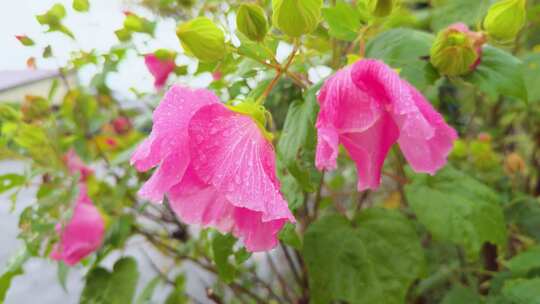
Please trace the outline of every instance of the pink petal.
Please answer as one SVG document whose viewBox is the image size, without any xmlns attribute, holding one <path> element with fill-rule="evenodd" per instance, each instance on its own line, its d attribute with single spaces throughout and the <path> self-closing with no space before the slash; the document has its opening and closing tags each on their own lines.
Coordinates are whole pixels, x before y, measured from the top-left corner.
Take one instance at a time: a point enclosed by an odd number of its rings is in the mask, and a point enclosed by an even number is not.
<svg viewBox="0 0 540 304">
<path fill-rule="evenodd" d="M 243 208 L 236 207 L 222 194 L 213 186 L 206 184 L 199 179 L 194 172 L 193 168 L 189 168 L 186 173 L 181 183 L 172 188 L 169 194 L 171 206 L 179 218 L 183 221 L 189 224 L 198 224 L 204 227 L 212 227 L 217 229 L 223 233 L 231 232 L 237 237 L 242 239 L 247 249 L 252 252 L 270 250 L 278 244 L 277 236 L 287 219 L 280 219 L 269 221 L 262 221 L 262 213 Z"/>
<path fill-rule="evenodd" d="M 359 178 L 357 187 L 359 191 L 370 189 L 377 189 L 380 184 L 382 167 L 387 154 L 391 147 L 396 141 L 399 135 L 399 130 L 388 114 L 383 114 L 372 127 L 363 132 L 345 133 L 340 138 L 343 144 L 356 164 Z"/>
<path fill-rule="evenodd" d="M 185 170 L 190 160 L 190 154 L 188 146 L 188 135 L 187 128 L 193 114 L 203 106 L 214 103 L 219 103 L 219 99 L 211 92 L 203 89 L 193 90 L 180 86 L 173 86 L 166 94 L 162 101 L 153 113 L 153 128 L 150 136 L 141 143 L 131 158 L 131 163 L 140 171 L 145 171 L 161 162 L 160 166 L 149 181 L 142 187 L 140 195 L 153 201 L 160 201 L 165 192 L 180 181 Z"/>
<path fill-rule="evenodd" d="M 56 260 L 62 260 L 69 265 L 73 265 L 77 263 L 86 256 L 100 248 L 103 239 L 105 228 L 104 222 L 98 210 L 92 203 L 87 194 L 86 184 L 79 184 L 79 196 L 76 201 L 72 217 L 65 227 L 57 226 L 60 236 L 60 241 L 54 248 L 51 257 Z"/>
<path fill-rule="evenodd" d="M 147 67 L 150 72 L 154 77 L 154 86 L 157 88 L 161 88 L 165 83 L 170 73 L 175 70 L 175 65 L 174 60 L 162 60 L 158 58 L 153 54 L 149 54 L 145 56 L 145 63 Z"/>
<path fill-rule="evenodd" d="M 257 125 L 249 116 L 233 112 L 220 103 L 203 107 L 194 115 L 189 126 L 189 133 L 192 140 L 190 145 L 194 170 L 197 175 L 203 182 L 213 186 L 233 205 L 262 213 L 262 221 L 264 222 L 280 219 L 294 220 L 286 202 L 279 191 L 280 187 L 275 171 L 275 158 L 272 144 L 265 139 Z"/>
<path fill-rule="evenodd" d="M 337 72 L 330 78 L 326 81 L 319 94 L 318 99 L 320 106 L 320 110 L 317 121 L 318 135 L 318 140 L 316 160 L 316 165 L 320 170 L 325 169 L 330 170 L 336 168 L 336 160 L 338 153 L 338 135 L 342 133 L 363 132 L 375 124 L 381 115 L 382 111 L 381 106 L 362 91 L 357 88 L 352 81 L 351 76 L 351 68 L 347 67 Z"/>
<path fill-rule="evenodd" d="M 443 166 L 454 141 L 457 137 L 455 131 L 445 123 L 443 119 L 414 87 L 404 80 L 402 80 L 396 72 L 382 62 L 375 60 L 362 60 L 354 65 L 352 72 L 352 78 L 356 86 L 378 101 L 382 103 L 392 116 L 399 128 L 399 143 L 405 156 L 415 171 L 433 173 Z"/>
</svg>

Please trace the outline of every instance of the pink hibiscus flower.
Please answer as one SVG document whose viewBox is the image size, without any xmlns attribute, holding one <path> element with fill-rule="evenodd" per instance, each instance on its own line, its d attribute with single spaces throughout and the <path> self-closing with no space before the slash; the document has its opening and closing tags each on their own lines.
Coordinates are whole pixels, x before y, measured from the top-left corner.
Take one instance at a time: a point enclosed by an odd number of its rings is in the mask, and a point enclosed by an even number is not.
<svg viewBox="0 0 540 304">
<path fill-rule="evenodd" d="M 261 128 L 262 124 L 249 115 L 240 113 L 221 103 L 213 93 L 203 89 L 193 90 L 179 86 L 173 86 L 167 93 L 153 114 L 153 128 L 149 137 L 142 142 L 132 157 L 131 162 L 139 171 L 145 171 L 159 164 L 153 175 L 141 188 L 139 195 L 152 201 L 159 202 L 166 193 L 173 209 L 181 220 L 190 224 L 198 224 L 204 227 L 213 227 L 224 233 L 229 231 L 242 240 L 249 251 L 262 251 L 271 249 L 277 245 L 277 233 L 287 221 L 294 222 L 294 218 L 280 192 L 280 186 L 275 173 L 275 157 L 272 145 Z"/>
<path fill-rule="evenodd" d="M 85 181 L 93 172 L 92 168 L 86 166 L 72 147 L 64 156 L 63 158 L 66 165 L 70 174 L 75 174 L 80 173 L 80 181 Z"/>
<path fill-rule="evenodd" d="M 154 86 L 158 89 L 163 87 L 169 76 L 171 72 L 173 72 L 175 68 L 175 63 L 173 59 L 160 59 L 153 54 L 149 54 L 145 56 L 145 63 L 149 71 L 154 77 Z"/>
<path fill-rule="evenodd" d="M 427 100 L 414 87 L 404 80 L 393 70 L 382 62 L 377 60 L 362 60 L 339 71 L 325 82 L 319 93 L 318 100 L 321 108 L 317 119 L 318 139 L 316 155 L 316 165 L 319 170 L 335 169 L 339 143 L 343 144 L 356 164 L 359 178 L 358 190 L 375 189 L 380 185 L 382 167 L 386 156 L 392 145 L 397 142 L 413 170 L 433 174 L 443 166 L 457 136 L 456 131 L 446 124 L 440 114 L 436 112 Z"/>
<path fill-rule="evenodd" d="M 60 237 L 60 241 L 54 247 L 51 256 L 54 260 L 61 260 L 70 266 L 76 264 L 82 259 L 98 249 L 101 245 L 104 235 L 105 227 L 103 219 L 97 209 L 92 203 L 91 199 L 88 197 L 86 185 L 81 183 L 79 186 L 79 193 L 76 200 L 72 218 L 63 228 L 61 224 L 56 225 L 56 229 Z"/>
</svg>

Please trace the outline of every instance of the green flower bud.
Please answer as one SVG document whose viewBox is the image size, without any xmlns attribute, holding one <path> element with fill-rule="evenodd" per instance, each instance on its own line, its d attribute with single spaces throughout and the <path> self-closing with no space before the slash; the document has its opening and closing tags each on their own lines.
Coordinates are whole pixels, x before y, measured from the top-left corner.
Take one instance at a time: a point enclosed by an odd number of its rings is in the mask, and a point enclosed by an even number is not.
<svg viewBox="0 0 540 304">
<path fill-rule="evenodd" d="M 217 61 L 223 58 L 226 52 L 225 36 L 223 32 L 209 19 L 205 17 L 199 17 L 178 26 L 176 32 L 182 46 L 187 53 L 192 55 L 202 61 L 211 62 Z"/>
<path fill-rule="evenodd" d="M 499 41 L 508 41 L 513 40 L 524 25 L 526 20 L 526 0 L 503 0 L 496 3 L 491 6 L 483 23 L 483 27 L 487 32 L 489 37 Z"/>
<path fill-rule="evenodd" d="M 438 33 L 435 41 L 430 51 L 430 61 L 438 70 L 441 74 L 451 76 L 457 76 L 466 74 L 475 68 L 479 60 L 482 44 L 484 40 L 482 35 L 469 30 L 467 26 L 463 24 L 455 24 Z"/>
<path fill-rule="evenodd" d="M 266 35 L 268 27 L 266 17 L 264 11 L 260 6 L 253 4 L 242 4 L 239 8 L 237 12 L 236 22 L 238 30 L 251 40 L 258 41 L 262 41 Z"/>
<path fill-rule="evenodd" d="M 308 34 L 315 30 L 320 20 L 323 1 L 321 0 L 272 0 L 273 17 L 272 18 L 273 24 L 284 33 L 292 37 L 298 37 L 304 34 Z"/>
<path fill-rule="evenodd" d="M 390 15 L 395 5 L 396 0 L 368 0 L 368 8 L 372 15 L 379 17 L 384 17 Z"/>
</svg>

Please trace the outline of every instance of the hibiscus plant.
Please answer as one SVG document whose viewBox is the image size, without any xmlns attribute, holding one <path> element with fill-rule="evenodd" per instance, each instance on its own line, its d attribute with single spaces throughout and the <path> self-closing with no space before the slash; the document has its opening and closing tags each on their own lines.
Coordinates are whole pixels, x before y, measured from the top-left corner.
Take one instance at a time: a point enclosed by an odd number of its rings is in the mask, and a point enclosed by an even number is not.
<svg viewBox="0 0 540 304">
<path fill-rule="evenodd" d="M 145 0 L 127 4 L 122 28 L 112 29 L 119 41 L 106 52 L 80 49 L 60 69 L 48 95 L 0 103 L 0 161 L 20 163 L 25 169 L 0 175 L 0 197 L 19 218 L 19 236 L 22 246 L 0 275 L 0 302 L 9 301 L 9 286 L 25 283 L 18 280 L 30 258 L 48 259 L 57 264 L 59 284 L 65 286 L 71 270 L 84 274 L 80 303 L 390 303 L 540 303 L 540 0 L 255 0 Z M 34 49 L 37 58 L 27 60 L 30 69 L 55 56 L 55 45 L 40 46 L 51 32 L 77 40 L 64 17 L 92 11 L 92 0 L 74 0 L 70 8 L 58 3 L 35 18 L 47 32 L 42 40 L 17 34 L 22 47 Z M 131 90 L 130 96 L 118 93 L 111 84 L 118 69 L 131 69 L 138 63 L 153 76 L 153 91 Z M 168 34 L 176 48 L 156 35 L 157 27 L 174 23 Z M 35 201 L 18 209 L 20 192 L 31 188 Z M 92 81 L 69 82 L 71 75 L 90 75 Z M 143 258 L 129 250 L 135 246 L 143 249 Z M 152 266 L 150 275 L 141 264 Z"/>
</svg>

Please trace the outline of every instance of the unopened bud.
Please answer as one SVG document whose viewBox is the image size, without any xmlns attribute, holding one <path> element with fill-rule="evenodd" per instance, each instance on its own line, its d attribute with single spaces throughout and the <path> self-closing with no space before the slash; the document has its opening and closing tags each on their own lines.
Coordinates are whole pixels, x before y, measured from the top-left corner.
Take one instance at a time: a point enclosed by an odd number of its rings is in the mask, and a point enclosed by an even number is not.
<svg viewBox="0 0 540 304">
<path fill-rule="evenodd" d="M 514 40 L 517 35 L 524 25 L 526 20 L 526 0 L 502 0 L 492 5 L 489 9 L 486 18 L 484 19 L 483 26 L 490 38 L 503 42 Z"/>
<path fill-rule="evenodd" d="M 485 40 L 482 34 L 470 31 L 466 25 L 459 23 L 450 26 L 438 33 L 430 52 L 430 61 L 439 71 L 442 75 L 454 76 L 463 75 L 473 70 L 480 61 L 481 52 L 481 48 Z"/>
<path fill-rule="evenodd" d="M 308 34 L 315 30 L 320 20 L 323 1 L 321 0 L 272 0 L 273 18 L 273 25 L 289 36 L 294 37 L 298 37 L 304 34 Z"/>
<path fill-rule="evenodd" d="M 384 17 L 390 15 L 397 1 L 395 0 L 369 0 L 368 3 L 368 7 L 371 14 L 377 17 Z"/>
<path fill-rule="evenodd" d="M 264 11 L 260 6 L 253 4 L 242 4 L 239 8 L 237 12 L 236 22 L 238 30 L 251 40 L 258 41 L 262 41 L 266 34 L 268 29 L 267 20 Z"/>
<path fill-rule="evenodd" d="M 185 51 L 202 61 L 211 62 L 218 61 L 224 57 L 226 49 L 224 33 L 209 19 L 205 17 L 199 17 L 178 26 L 176 33 Z"/>
</svg>

